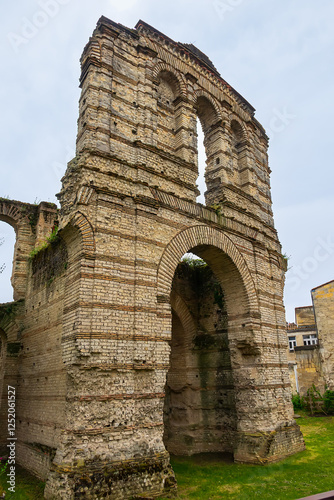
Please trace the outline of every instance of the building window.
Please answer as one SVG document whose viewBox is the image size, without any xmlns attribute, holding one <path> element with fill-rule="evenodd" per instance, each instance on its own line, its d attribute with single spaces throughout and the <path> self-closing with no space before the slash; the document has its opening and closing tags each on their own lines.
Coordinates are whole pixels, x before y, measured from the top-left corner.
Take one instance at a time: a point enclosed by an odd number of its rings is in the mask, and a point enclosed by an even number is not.
<svg viewBox="0 0 334 500">
<path fill-rule="evenodd" d="M 317 343 L 317 335 L 315 334 L 311 334 L 307 335 L 303 335 L 303 339 L 304 345 L 316 345 Z"/>
<path fill-rule="evenodd" d="M 295 346 L 297 345 L 296 342 L 296 336 L 290 336 L 288 337 L 289 341 L 289 351 L 294 351 Z"/>
</svg>

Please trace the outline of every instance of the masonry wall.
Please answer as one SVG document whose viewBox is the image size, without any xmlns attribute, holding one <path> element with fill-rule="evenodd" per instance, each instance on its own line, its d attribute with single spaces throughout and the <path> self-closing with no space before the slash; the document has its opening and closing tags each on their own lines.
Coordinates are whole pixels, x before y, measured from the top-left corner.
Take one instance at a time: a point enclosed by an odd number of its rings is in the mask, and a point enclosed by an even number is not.
<svg viewBox="0 0 334 500">
<path fill-rule="evenodd" d="M 0 413 L 1 423 L 0 444 L 3 454 L 7 452 L 6 446 L 8 435 L 7 417 L 8 413 L 8 385 L 15 388 L 16 415 L 17 461 L 23 464 L 41 478 L 46 478 L 54 452 L 57 432 L 54 423 L 57 419 L 58 407 L 54 401 L 58 398 L 54 394 L 60 381 L 53 378 L 54 368 L 50 367 L 55 357 L 61 360 L 60 339 L 58 334 L 58 344 L 54 339 L 55 321 L 53 317 L 57 313 L 61 315 L 61 308 L 62 294 L 51 292 L 51 288 L 43 291 L 27 291 L 32 287 L 30 255 L 50 234 L 57 221 L 57 211 L 55 205 L 43 202 L 38 205 L 33 205 L 11 200 L 4 199 L 0 201 L 0 219 L 12 226 L 16 233 L 16 241 L 14 250 L 13 269 L 11 281 L 16 302 L 0 305 L 1 359 L 1 396 Z M 55 294 L 54 302 L 50 304 L 50 295 Z M 30 300 L 24 301 L 28 293 Z"/>
<path fill-rule="evenodd" d="M 6 320 L 4 320 L 4 308 L 0 306 L 0 320 L 1 324 L 0 329 L 1 344 L 0 373 L 1 378 L 0 381 L 1 394 L 0 407 L 0 448 L 1 456 L 6 456 L 8 451 L 7 447 L 8 441 L 8 386 L 17 388 L 17 354 L 20 348 L 19 344 L 14 340 L 17 340 L 17 330 L 14 323 L 8 317 L 8 304 L 6 304 Z M 13 314 L 19 314 L 22 304 L 20 303 L 10 309 Z"/>
<path fill-rule="evenodd" d="M 324 380 L 325 383 L 329 389 L 334 390 L 334 364 L 333 360 L 334 340 L 334 282 L 332 281 L 316 288 L 311 291 L 313 304 L 314 306 L 318 333 L 319 349 L 322 365 Z"/>
<path fill-rule="evenodd" d="M 304 396 L 313 385 L 322 393 L 325 391 L 325 385 L 323 376 L 321 360 L 319 354 L 319 348 L 316 344 L 310 346 L 303 346 L 295 348 L 295 362 L 290 364 L 289 363 L 290 376 L 293 392 L 297 393 L 297 384 L 298 382 L 299 395 Z M 296 380 L 296 376 L 294 366 L 297 368 L 297 382 Z"/>
<path fill-rule="evenodd" d="M 295 310 L 295 314 L 297 327 L 310 327 L 315 326 L 315 318 L 313 306 L 305 306 L 303 307 L 297 307 Z"/>
<path fill-rule="evenodd" d="M 287 335 L 288 339 L 291 337 L 295 337 L 297 350 L 296 349 L 292 350 L 288 349 L 287 355 L 289 363 L 296 363 L 296 353 L 303 349 L 304 345 L 304 336 L 317 335 L 316 325 L 308 326 L 296 328 L 289 328 L 287 331 Z"/>
<path fill-rule="evenodd" d="M 66 376 L 62 356 L 62 335 L 63 309 L 66 280 L 66 270 L 68 263 L 68 256 L 65 243 L 60 239 L 47 249 L 39 253 L 32 261 L 30 267 L 31 278 L 28 285 L 25 303 L 25 327 L 20 337 L 21 349 L 19 356 L 19 373 L 17 390 L 18 406 L 18 423 L 17 427 L 18 447 L 18 461 L 24 465 L 41 478 L 45 480 L 47 476 L 59 442 L 60 434 L 63 430 L 66 393 Z"/>
<path fill-rule="evenodd" d="M 288 352 L 290 378 L 293 391 L 297 392 L 295 369 L 297 369 L 297 378 L 299 386 L 299 391 L 302 396 L 314 385 L 321 393 L 327 388 L 332 388 L 333 370 L 333 364 L 331 361 L 333 349 L 332 333 L 333 299 L 333 282 L 330 282 L 311 290 L 313 305 L 309 306 L 296 308 L 296 316 L 297 328 L 288 328 L 288 337 L 295 336 L 297 345 L 294 350 Z M 317 335 L 317 344 L 309 346 L 303 345 L 303 335 Z"/>
</svg>

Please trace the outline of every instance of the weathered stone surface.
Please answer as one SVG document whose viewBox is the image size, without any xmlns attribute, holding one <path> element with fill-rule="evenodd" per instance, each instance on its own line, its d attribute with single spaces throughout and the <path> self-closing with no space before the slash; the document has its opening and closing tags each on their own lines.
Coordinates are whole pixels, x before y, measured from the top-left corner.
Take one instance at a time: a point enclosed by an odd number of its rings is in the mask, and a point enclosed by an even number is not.
<svg viewBox="0 0 334 500">
<path fill-rule="evenodd" d="M 282 301 L 284 265 L 272 216 L 266 134 L 254 117 L 254 108 L 222 79 L 209 60 L 192 46 L 178 44 L 141 21 L 133 31 L 102 17 L 82 56 L 81 88 L 76 157 L 69 163 L 60 193 L 59 236 L 46 252 L 29 263 L 27 254 L 49 227 L 39 217 L 35 233 L 29 232 L 24 255 L 24 300 L 13 314 L 2 314 L 0 327 L 3 343 L 21 342 L 21 351 L 3 362 L 4 381 L 17 387 L 18 462 L 46 480 L 45 498 L 129 498 L 173 492 L 176 484 L 165 447 L 187 454 L 202 451 L 230 451 L 239 462 L 266 463 L 303 449 L 303 439 L 293 417 L 286 350 L 285 315 Z M 200 301 L 190 293 L 189 284 L 173 280 L 181 258 L 189 250 L 207 262 L 225 299 L 219 307 L 212 296 L 204 296 L 198 316 L 190 310 Z M 206 207 L 196 203 L 198 175 L 196 117 L 202 121 L 207 157 L 206 180 Z M 182 438 L 178 450 L 176 440 L 167 436 L 174 433 Z M 174 415 L 164 426 L 164 410 Z M 170 399 L 165 401 L 166 380 L 169 393 Z M 181 374 L 181 356 L 186 360 Z"/>
<path fill-rule="evenodd" d="M 298 393 L 304 396 L 313 384 L 322 392 L 325 386 L 323 381 L 321 363 L 319 352 L 319 347 L 317 339 L 317 329 L 313 306 L 304 306 L 295 309 L 295 315 L 296 323 L 288 324 L 287 332 L 289 344 L 288 354 L 289 370 L 289 374 L 293 393 Z M 314 337 L 316 344 L 312 345 L 305 345 L 304 340 L 310 336 Z"/>
<path fill-rule="evenodd" d="M 311 290 L 313 306 L 300 307 L 296 308 L 296 324 L 289 324 L 287 331 L 289 342 L 289 349 L 288 354 L 290 378 L 293 392 L 298 392 L 304 396 L 313 385 L 322 393 L 327 389 L 333 390 L 334 386 L 334 365 L 332 360 L 334 349 L 333 333 L 334 313 L 334 282 L 330 281 Z"/>
<path fill-rule="evenodd" d="M 334 337 L 333 333 L 334 329 L 334 281 L 331 281 L 311 290 L 316 318 L 320 359 L 322 368 L 323 380 L 326 387 L 331 390 L 334 390 L 334 363 L 333 359 L 334 345 Z"/>
<path fill-rule="evenodd" d="M 314 311 L 312 306 L 305 306 L 303 307 L 298 307 L 295 309 L 295 313 L 296 323 L 298 327 L 314 327 L 315 325 L 315 320 Z"/>
</svg>

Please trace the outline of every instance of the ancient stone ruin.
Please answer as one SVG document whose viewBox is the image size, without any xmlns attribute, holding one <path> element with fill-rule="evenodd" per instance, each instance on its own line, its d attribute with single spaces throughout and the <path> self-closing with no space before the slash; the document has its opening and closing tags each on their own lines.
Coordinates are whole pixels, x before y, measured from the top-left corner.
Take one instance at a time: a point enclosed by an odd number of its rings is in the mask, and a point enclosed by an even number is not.
<svg viewBox="0 0 334 500">
<path fill-rule="evenodd" d="M 304 449 L 302 434 L 294 421 L 287 361 L 287 343 L 283 302 L 284 262 L 272 215 L 267 154 L 268 138 L 254 116 L 254 108 L 222 78 L 210 60 L 193 45 L 177 43 L 140 20 L 133 30 L 102 17 L 83 52 L 76 158 L 69 162 L 59 195 L 61 209 L 43 202 L 38 206 L 1 199 L 0 218 L 13 226 L 17 234 L 12 281 L 16 301 L 0 307 L 2 404 L 1 409 L 1 445 L 6 446 L 7 385 L 16 387 L 16 407 L 17 462 L 46 481 L 45 499 L 95 498 L 126 499 L 144 495 L 152 497 L 171 492 L 177 487 L 169 459 L 169 453 L 189 455 L 202 452 L 230 452 L 236 462 L 267 464 Z M 206 206 L 197 203 L 197 117 L 201 122 L 207 159 L 206 172 Z M 189 251 L 205 261 L 179 261 Z"/>
</svg>

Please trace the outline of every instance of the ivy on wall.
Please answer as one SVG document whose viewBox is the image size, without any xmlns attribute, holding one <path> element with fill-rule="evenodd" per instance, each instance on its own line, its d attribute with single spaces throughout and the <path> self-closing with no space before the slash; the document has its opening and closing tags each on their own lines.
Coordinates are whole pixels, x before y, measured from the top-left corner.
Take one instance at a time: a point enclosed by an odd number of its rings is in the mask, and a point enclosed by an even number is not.
<svg viewBox="0 0 334 500">
<path fill-rule="evenodd" d="M 67 249 L 65 243 L 60 236 L 56 227 L 53 231 L 50 237 L 46 240 L 46 244 L 44 244 L 30 257 L 34 289 L 45 284 L 50 285 L 56 277 L 62 274 L 67 269 L 68 257 Z"/>
</svg>

